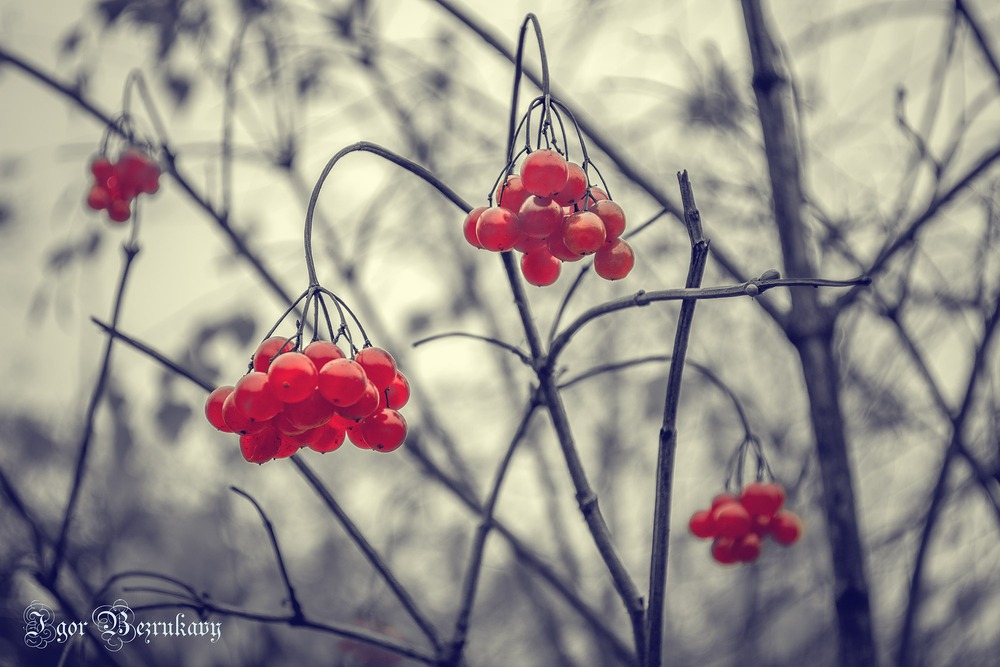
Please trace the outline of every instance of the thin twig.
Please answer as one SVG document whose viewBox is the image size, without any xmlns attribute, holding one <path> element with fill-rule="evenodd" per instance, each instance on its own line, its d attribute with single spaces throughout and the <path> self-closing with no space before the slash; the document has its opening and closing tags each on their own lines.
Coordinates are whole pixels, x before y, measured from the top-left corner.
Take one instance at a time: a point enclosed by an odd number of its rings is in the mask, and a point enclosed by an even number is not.
<svg viewBox="0 0 1000 667">
<path fill-rule="evenodd" d="M 477 340 L 490 344 L 507 351 L 515 355 L 526 365 L 531 366 L 531 359 L 529 355 L 522 350 L 510 344 L 492 337 L 462 332 L 446 332 L 426 337 L 413 342 L 411 346 L 416 347 L 424 344 L 441 339 L 459 337 Z"/>
<path fill-rule="evenodd" d="M 929 503 L 913 568 L 898 646 L 897 664 L 901 667 L 908 667 L 913 664 L 913 636 L 916 618 L 922 602 L 923 573 L 930 547 L 931 539 L 946 498 L 948 476 L 953 462 L 959 453 L 959 443 L 973 408 L 976 390 L 980 379 L 987 369 L 986 356 L 996 333 L 1000 330 L 1000 298 L 995 304 L 992 312 L 985 321 L 983 337 L 975 352 L 972 368 L 959 409 L 951 420 L 952 433 Z"/>
<path fill-rule="evenodd" d="M 258 513 L 268 535 L 287 594 L 292 611 L 292 615 L 288 622 L 293 626 L 301 624 L 305 619 L 302 608 L 290 579 L 276 536 L 273 525 L 260 505 L 250 494 L 235 486 L 230 486 L 230 490 L 242 496 L 250 502 Z"/>
<path fill-rule="evenodd" d="M 110 371 L 114 337 L 109 335 L 106 340 L 96 381 L 92 389 L 83 424 L 81 428 L 81 438 L 78 448 L 78 455 L 73 480 L 68 499 L 48 576 L 53 582 L 57 579 L 60 567 L 65 556 L 72 522 L 82 487 L 92 439 L 97 410 L 103 397 Z M 116 328 L 124 301 L 124 292 L 128 283 L 128 278 L 133 261 L 140 249 L 133 241 L 123 246 L 123 258 L 118 287 L 114 299 L 111 317 L 111 327 Z"/>
<path fill-rule="evenodd" d="M 428 639 L 437 652 L 441 646 L 436 629 L 426 616 L 421 612 L 413 598 L 395 576 L 386 562 L 365 537 L 335 499 L 329 489 L 306 462 L 297 454 L 289 458 L 295 466 L 342 526 L 356 546 L 360 549 L 372 567 L 389 587 L 411 617 Z"/>
<path fill-rule="evenodd" d="M 674 343 L 668 375 L 662 424 L 659 432 L 658 453 L 655 486 L 649 593 L 646 626 L 646 649 L 643 663 L 649 667 L 658 667 L 662 661 L 662 641 L 665 603 L 674 461 L 677 447 L 677 414 L 680 397 L 682 376 L 694 312 L 697 300 L 682 301 L 674 338 Z M 685 287 L 698 289 L 703 277 L 708 255 L 709 241 L 704 237 L 700 215 L 686 170 L 678 178 L 684 209 L 684 218 L 691 244 L 691 257 Z"/>
<path fill-rule="evenodd" d="M 538 393 L 534 390 L 527 406 L 495 473 L 493 482 L 473 542 L 464 580 L 449 654 L 443 665 L 458 665 L 466 641 L 471 613 L 474 605 L 483 564 L 485 548 L 489 534 L 493 528 L 493 519 L 501 488 L 505 479 L 515 451 L 526 435 L 531 420 L 540 404 Z"/>
</svg>

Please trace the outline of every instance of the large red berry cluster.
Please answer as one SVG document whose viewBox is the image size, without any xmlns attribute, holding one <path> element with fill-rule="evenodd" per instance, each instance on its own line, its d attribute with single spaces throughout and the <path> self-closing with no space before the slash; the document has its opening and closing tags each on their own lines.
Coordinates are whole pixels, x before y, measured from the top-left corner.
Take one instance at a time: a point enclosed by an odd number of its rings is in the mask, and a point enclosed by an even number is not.
<svg viewBox="0 0 1000 667">
<path fill-rule="evenodd" d="M 125 222 L 131 217 L 131 202 L 141 193 L 152 194 L 158 192 L 160 168 L 157 162 L 139 148 L 133 147 L 124 151 L 116 162 L 112 162 L 106 155 L 98 155 L 92 160 L 90 169 L 95 181 L 87 197 L 87 205 L 94 210 L 106 210 L 110 219 L 115 222 Z"/>
<path fill-rule="evenodd" d="M 584 169 L 550 148 L 530 152 L 522 162 L 518 175 L 509 175 L 497 188 L 495 206 L 474 208 L 464 221 L 464 238 L 475 247 L 496 252 L 519 251 L 522 274 L 529 283 L 540 286 L 551 285 L 559 277 L 562 262 L 574 262 L 593 253 L 595 272 L 609 281 L 626 277 L 634 266 L 634 254 L 629 244 L 620 238 L 626 223 L 623 209 L 609 198 L 603 190 L 591 185 Z"/>
<path fill-rule="evenodd" d="M 716 496 L 710 509 L 695 512 L 689 522 L 690 531 L 699 538 L 714 540 L 711 549 L 712 557 L 721 564 L 748 563 L 757 559 L 762 549 L 762 540 L 767 536 L 782 545 L 788 546 L 796 542 L 802 533 L 802 521 L 793 511 L 781 509 L 785 496 L 782 486 L 776 483 L 753 482 L 745 486 L 738 498 L 727 493 Z"/>
<path fill-rule="evenodd" d="M 220 431 L 240 434 L 240 450 L 247 461 L 257 463 L 290 456 L 304 446 L 323 453 L 338 449 L 347 437 L 359 448 L 389 453 L 402 445 L 407 433 L 406 421 L 398 411 L 409 400 L 409 383 L 386 350 L 367 346 L 349 360 L 337 345 L 328 341 L 316 340 L 299 352 L 292 339 L 271 336 L 261 343 L 253 356 L 252 369 L 233 386 L 220 386 L 209 395 L 205 407 L 207 420 Z"/>
</svg>

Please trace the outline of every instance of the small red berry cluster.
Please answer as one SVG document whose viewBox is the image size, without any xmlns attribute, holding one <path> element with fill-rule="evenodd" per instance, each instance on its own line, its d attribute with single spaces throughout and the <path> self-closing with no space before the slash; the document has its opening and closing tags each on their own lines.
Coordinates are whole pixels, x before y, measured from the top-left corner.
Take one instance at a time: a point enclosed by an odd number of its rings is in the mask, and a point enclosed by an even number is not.
<svg viewBox="0 0 1000 667">
<path fill-rule="evenodd" d="M 406 421 L 398 411 L 408 400 L 410 392 L 408 381 L 398 369 L 392 356 L 385 350 L 374 347 L 361 348 L 352 361 L 334 342 L 315 340 L 299 352 L 294 341 L 299 337 L 286 338 L 275 336 L 263 341 L 254 353 L 251 370 L 233 386 L 221 386 L 210 394 L 204 407 L 208 421 L 220 431 L 240 434 L 240 450 L 247 461 L 260 464 L 272 459 L 288 457 L 304 446 L 322 453 L 333 451 L 342 445 L 346 435 L 356 447 L 382 452 L 392 452 L 403 444 L 407 431 Z"/>
<path fill-rule="evenodd" d="M 754 482 L 746 485 L 738 497 L 725 493 L 716 496 L 710 509 L 695 512 L 689 522 L 690 531 L 697 537 L 714 540 L 711 549 L 712 557 L 721 564 L 748 563 L 755 561 L 761 553 L 763 537 L 769 536 L 779 544 L 787 546 L 797 542 L 802 532 L 802 521 L 793 511 L 781 509 L 785 496 L 782 486 L 776 483 Z"/>
<path fill-rule="evenodd" d="M 133 146 L 125 150 L 116 162 L 112 162 L 105 154 L 97 155 L 92 161 L 90 169 L 95 181 L 87 197 L 87 205 L 95 211 L 106 210 L 109 218 L 115 222 L 126 222 L 131 216 L 131 203 L 140 194 L 155 194 L 159 188 L 160 167 L 148 154 L 138 147 Z"/>
<path fill-rule="evenodd" d="M 539 286 L 551 285 L 559 277 L 562 262 L 573 262 L 593 253 L 595 273 L 608 280 L 618 280 L 628 275 L 634 266 L 634 253 L 629 244 L 620 237 L 626 226 L 624 210 L 600 188 L 591 185 L 584 167 L 566 160 L 557 150 L 544 149 L 531 152 L 524 158 L 518 175 L 508 175 L 498 187 L 495 206 L 474 208 L 464 221 L 464 236 L 473 247 L 498 252 L 516 250 L 522 253 L 520 260 L 522 274 L 529 283 Z"/>
</svg>

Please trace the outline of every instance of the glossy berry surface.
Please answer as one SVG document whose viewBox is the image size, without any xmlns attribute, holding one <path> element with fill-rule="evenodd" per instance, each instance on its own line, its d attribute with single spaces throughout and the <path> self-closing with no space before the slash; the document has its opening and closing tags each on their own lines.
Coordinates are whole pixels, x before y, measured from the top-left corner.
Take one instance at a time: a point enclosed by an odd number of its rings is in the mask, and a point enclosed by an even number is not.
<svg viewBox="0 0 1000 667">
<path fill-rule="evenodd" d="M 635 260 L 634 253 L 630 245 L 622 239 L 616 239 L 603 245 L 594 255 L 594 268 L 596 273 L 604 279 L 613 281 L 625 278 L 633 270 Z"/>
<path fill-rule="evenodd" d="M 545 286 L 550 285 L 558 279 L 561 268 L 561 261 L 552 255 L 546 247 L 542 247 L 522 255 L 520 262 L 521 271 L 526 281 L 537 286 Z"/>
<path fill-rule="evenodd" d="M 406 422 L 400 413 L 392 409 L 383 409 L 376 412 L 362 421 L 361 426 L 363 437 L 367 445 L 373 450 L 387 453 L 398 449 L 404 442 L 407 432 Z"/>
<path fill-rule="evenodd" d="M 273 394 L 283 402 L 291 403 L 303 400 L 316 390 L 318 373 L 312 361 L 302 353 L 296 352 L 286 352 L 276 357 L 271 363 L 267 372 L 270 387 Z"/>
<path fill-rule="evenodd" d="M 550 149 L 545 149 L 532 152 L 524 159 L 520 171 L 521 180 L 526 191 L 534 195 L 545 197 L 551 197 L 559 193 L 566 184 L 568 169 L 565 159 L 555 151 Z"/>
<path fill-rule="evenodd" d="M 477 237 L 481 246 L 485 249 L 499 252 L 503 252 L 512 249 L 521 236 L 520 223 L 517 214 L 505 208 L 491 207 L 482 213 L 477 222 L 476 227 Z"/>
<path fill-rule="evenodd" d="M 572 252 L 585 255 L 597 252 L 605 244 L 605 229 L 601 220 L 596 214 L 587 211 L 572 214 L 565 219 L 562 232 L 564 244 Z"/>
<path fill-rule="evenodd" d="M 394 359 L 386 350 L 376 347 L 368 347 L 359 351 L 355 357 L 355 361 L 363 368 L 367 377 L 380 392 L 386 390 L 395 377 L 397 370 Z"/>
</svg>

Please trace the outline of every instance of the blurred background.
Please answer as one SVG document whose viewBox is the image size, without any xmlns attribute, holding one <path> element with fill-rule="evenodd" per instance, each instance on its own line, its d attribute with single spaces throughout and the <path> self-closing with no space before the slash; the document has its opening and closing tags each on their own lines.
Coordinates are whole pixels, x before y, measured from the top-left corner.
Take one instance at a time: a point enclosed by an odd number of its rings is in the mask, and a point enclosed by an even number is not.
<svg viewBox="0 0 1000 667">
<path fill-rule="evenodd" d="M 268 535 L 252 506 L 229 487 L 253 494 L 273 524 L 290 579 L 309 619 L 378 632 L 433 654 L 423 633 L 298 468 L 286 460 L 258 466 L 243 462 L 234 436 L 218 433 L 203 419 L 204 389 L 136 349 L 115 343 L 60 578 L 47 588 L 39 580 L 62 524 L 106 336 L 90 319 L 109 320 L 129 231 L 83 205 L 106 127 L 82 106 L 116 117 L 129 71 L 141 70 L 168 135 L 163 138 L 138 94 L 129 101 L 139 134 L 170 145 L 186 186 L 165 173 L 159 194 L 142 199 L 137 244 L 118 327 L 213 386 L 237 381 L 261 338 L 307 284 L 301 233 L 309 194 L 326 160 L 346 144 L 370 140 L 424 165 L 475 207 L 483 204 L 505 162 L 513 67 L 509 59 L 526 12 L 538 14 L 555 94 L 582 120 L 591 158 L 627 215 L 638 263 L 627 279 L 609 284 L 587 272 L 569 300 L 567 294 L 586 263 L 567 265 L 555 286 L 527 290 L 541 333 L 611 298 L 683 285 L 691 247 L 678 218 L 677 171 L 688 170 L 712 248 L 704 285 L 734 284 L 786 266 L 776 225 L 744 18 L 739 3 L 576 0 L 566 3 L 302 0 L 0 0 L 0 307 L 4 321 L 0 367 L 0 498 L 0 664 L 390 665 L 330 632 L 216 613 L 224 639 L 163 638 L 110 654 L 83 640 L 34 649 L 25 645 L 22 612 L 32 600 L 44 601 L 66 620 L 123 597 L 141 618 L 173 619 L 176 587 L 160 579 L 113 577 L 138 570 L 169 576 L 220 605 L 270 617 L 291 613 Z M 985 0 L 799 3 L 783 0 L 764 4 L 793 83 L 803 194 L 803 236 L 818 277 L 847 279 L 871 272 L 873 284 L 839 305 L 830 346 L 856 510 L 847 514 L 859 535 L 877 657 L 882 664 L 990 665 L 1000 651 L 1000 454 L 996 327 L 1000 225 L 1000 7 Z M 415 387 L 405 413 L 415 439 L 390 456 L 345 446 L 331 454 L 300 454 L 445 640 L 451 637 L 482 504 L 531 394 L 534 374 L 510 353 L 468 337 L 413 344 L 437 333 L 466 332 L 526 347 L 499 256 L 470 248 L 460 234 L 464 213 L 411 173 L 361 152 L 337 163 L 319 199 L 314 241 L 320 281 L 354 308 L 375 344 L 390 350 Z M 825 454 L 815 448 L 817 430 L 785 290 L 698 305 L 688 353 L 736 394 L 807 533 L 793 548 L 770 543 L 753 566 L 720 567 L 686 521 L 721 491 L 744 430 L 730 399 L 702 374 L 687 369 L 680 410 L 666 604 L 665 659 L 672 665 L 836 665 L 841 528 L 829 524 L 844 499 L 823 492 Z M 627 665 L 634 649 L 627 615 L 583 520 L 548 415 L 539 410 L 514 456 L 496 511 L 508 535 L 490 534 L 465 651 L 467 665 Z M 578 448 L 621 558 L 643 595 L 648 585 L 655 461 L 677 305 L 663 302 L 599 318 L 575 336 L 558 363 L 561 382 L 605 364 L 660 357 L 568 386 L 562 392 Z M 13 55 L 65 87 L 62 91 L 6 60 Z M 538 48 L 529 37 L 524 62 L 538 72 Z M 539 90 L 524 79 L 518 115 Z M 816 298 L 831 305 L 848 290 L 824 288 Z M 222 148 L 229 116 L 231 162 Z"/>
</svg>

